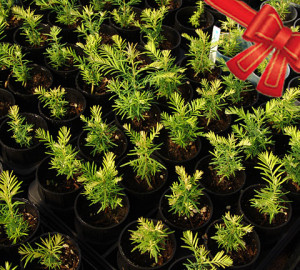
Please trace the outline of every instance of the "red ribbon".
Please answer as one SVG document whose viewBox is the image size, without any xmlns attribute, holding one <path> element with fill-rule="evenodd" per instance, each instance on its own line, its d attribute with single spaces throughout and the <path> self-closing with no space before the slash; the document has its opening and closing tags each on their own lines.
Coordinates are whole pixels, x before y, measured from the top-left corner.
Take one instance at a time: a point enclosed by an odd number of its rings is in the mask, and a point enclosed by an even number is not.
<svg viewBox="0 0 300 270">
<path fill-rule="evenodd" d="M 257 90 L 263 94 L 276 97 L 280 97 L 282 94 L 283 86 L 288 63 L 296 72 L 300 73 L 300 33 L 297 32 L 293 33 L 289 28 L 284 26 L 279 16 L 274 8 L 269 5 L 264 5 L 258 13 L 242 1 L 234 0 L 204 0 L 210 5 L 243 26 L 247 28 L 243 36 L 245 40 L 256 43 L 227 62 L 227 65 L 233 74 L 235 74 L 239 79 L 244 80 L 248 77 L 269 54 L 274 50 L 273 54 L 257 86 Z"/>
</svg>

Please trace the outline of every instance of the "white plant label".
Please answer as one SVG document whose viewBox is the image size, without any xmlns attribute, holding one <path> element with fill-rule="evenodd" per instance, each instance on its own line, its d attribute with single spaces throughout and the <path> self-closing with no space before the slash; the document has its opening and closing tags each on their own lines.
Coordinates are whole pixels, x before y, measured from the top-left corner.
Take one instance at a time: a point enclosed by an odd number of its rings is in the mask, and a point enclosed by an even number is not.
<svg viewBox="0 0 300 270">
<path fill-rule="evenodd" d="M 215 63 L 216 61 L 216 54 L 218 46 L 218 42 L 220 38 L 221 29 L 219 27 L 215 26 L 213 27 L 212 36 L 211 45 L 209 58 Z"/>
</svg>

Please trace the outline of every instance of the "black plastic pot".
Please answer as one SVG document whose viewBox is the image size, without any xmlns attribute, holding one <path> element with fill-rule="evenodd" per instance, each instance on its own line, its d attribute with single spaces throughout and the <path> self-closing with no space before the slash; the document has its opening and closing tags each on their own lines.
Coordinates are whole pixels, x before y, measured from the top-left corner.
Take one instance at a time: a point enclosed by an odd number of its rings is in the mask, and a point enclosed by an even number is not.
<svg viewBox="0 0 300 270">
<path fill-rule="evenodd" d="M 8 261 L 12 263 L 15 265 L 19 264 L 20 258 L 19 254 L 18 253 L 18 249 L 22 244 L 26 243 L 36 236 L 39 230 L 40 226 L 40 216 L 38 208 L 32 203 L 27 200 L 28 199 L 20 198 L 14 198 L 13 201 L 19 201 L 23 203 L 18 205 L 19 212 L 21 212 L 25 211 L 25 213 L 29 213 L 36 221 L 36 225 L 34 229 L 29 233 L 29 235 L 24 238 L 19 242 L 15 244 L 9 244 L 3 243 L 3 239 L 1 239 L 0 250 L 1 253 L 0 260 L 1 265 L 4 265 L 4 261 Z M 2 235 L 1 238 L 3 237 Z"/>
<path fill-rule="evenodd" d="M 9 131 L 10 127 L 8 124 L 9 119 L 4 120 L 0 127 L 0 147 L 2 160 L 5 165 L 16 173 L 24 176 L 32 173 L 36 168 L 38 164 L 45 156 L 45 148 L 42 142 L 34 140 L 34 144 L 28 148 L 19 147 L 16 143 L 12 137 L 13 133 L 12 131 Z M 34 125 L 33 129 L 41 128 L 46 130 L 48 129 L 46 121 L 38 115 L 29 113 L 24 113 L 20 115 L 25 118 L 27 123 Z"/>
<path fill-rule="evenodd" d="M 238 207 L 241 214 L 243 214 L 245 221 L 255 226 L 256 231 L 258 232 L 261 238 L 265 244 L 272 244 L 278 240 L 278 239 L 286 229 L 289 222 L 290 222 L 292 215 L 292 207 L 290 202 L 286 203 L 287 211 L 287 216 L 285 217 L 284 213 L 278 214 L 286 221 L 281 224 L 275 226 L 271 224 L 269 224 L 268 219 L 266 224 L 260 224 L 256 221 L 255 217 L 257 213 L 256 209 L 250 206 L 249 200 L 256 194 L 255 190 L 259 190 L 265 186 L 257 183 L 256 185 L 252 185 L 243 190 L 239 198 L 238 203 Z M 286 196 L 283 196 L 284 199 L 288 200 Z"/>
<path fill-rule="evenodd" d="M 261 245 L 260 244 L 260 239 L 258 235 L 255 230 L 254 228 L 252 231 L 244 236 L 243 239 L 246 243 L 246 246 L 249 246 L 251 251 L 249 252 L 254 252 L 255 248 L 256 250 L 256 254 L 251 254 L 252 256 L 252 260 L 250 257 L 248 262 L 244 264 L 236 265 L 235 266 L 235 262 L 233 262 L 233 266 L 227 268 L 230 269 L 248 270 L 255 269 L 253 267 L 258 258 L 260 254 Z M 223 219 L 219 219 L 214 221 L 214 222 L 210 224 L 205 233 L 205 234 L 204 242 L 206 249 L 210 251 L 209 255 L 211 259 L 215 256 L 217 252 L 222 250 L 222 248 L 218 247 L 218 245 L 216 241 L 210 238 L 217 232 L 215 231 L 217 231 L 215 227 L 216 224 L 223 224 Z M 245 222 L 244 225 L 248 225 Z M 235 253 L 237 252 L 232 251 Z"/>
<path fill-rule="evenodd" d="M 86 101 L 83 95 L 78 91 L 74 89 L 70 88 L 66 88 L 65 91 L 66 89 L 65 99 L 70 102 L 68 103 L 78 104 L 74 107 L 81 108 L 69 118 L 63 119 L 56 119 L 52 118 L 48 109 L 48 108 L 43 107 L 42 103 L 39 100 L 38 105 L 38 109 L 40 114 L 47 122 L 49 129 L 50 133 L 54 136 L 57 134 L 59 129 L 63 126 L 65 126 L 71 129 L 71 135 L 74 137 L 78 136 L 82 129 L 82 122 L 80 119 L 80 115 L 84 113 L 86 106 Z"/>
<path fill-rule="evenodd" d="M 172 263 L 168 269 L 169 270 L 181 270 L 185 269 L 185 268 L 184 264 L 188 263 L 188 260 L 193 261 L 195 261 L 195 258 L 191 255 L 187 255 L 189 256 L 185 256 L 178 259 Z"/>
<path fill-rule="evenodd" d="M 118 223 L 107 225 L 103 225 L 98 221 L 94 220 L 95 224 L 90 224 L 88 219 L 92 212 L 89 209 L 94 206 L 86 198 L 83 194 L 78 194 L 78 195 L 75 201 L 74 212 L 75 210 L 75 228 L 78 235 L 81 239 L 95 245 L 100 246 L 108 246 L 116 242 L 117 237 L 118 238 L 121 231 L 125 225 L 130 210 L 130 206 L 129 201 L 127 196 L 123 197 L 123 205 L 122 209 L 126 209 L 126 212 L 122 219 Z"/>
<path fill-rule="evenodd" d="M 0 124 L 1 124 L 7 115 L 9 109 L 10 108 L 6 106 L 11 106 L 15 105 L 15 99 L 12 93 L 4 89 L 0 88 Z"/>
<path fill-rule="evenodd" d="M 161 269 L 167 269 L 168 266 L 172 261 L 176 251 L 176 240 L 174 234 L 169 234 L 168 240 L 172 248 L 171 252 L 168 259 L 159 266 L 145 265 L 142 266 L 137 264 L 134 260 L 134 253 L 131 252 L 133 245 L 132 246 L 129 239 L 130 237 L 130 230 L 136 230 L 138 225 L 137 221 L 133 221 L 126 226 L 122 231 L 119 238 L 118 244 L 118 248 L 117 261 L 119 269 L 134 270 L 147 270 L 154 269 L 152 270 Z M 154 224 L 156 224 L 157 220 L 153 220 Z M 150 256 L 147 253 L 146 256 Z M 165 225 L 166 228 L 170 229 Z"/>
<path fill-rule="evenodd" d="M 14 33 L 13 36 L 14 43 L 18 44 L 22 47 L 23 53 L 26 53 L 26 59 L 33 61 L 36 64 L 43 65 L 43 57 L 40 56 L 44 54 L 46 47 L 48 46 L 47 39 L 42 46 L 37 47 L 33 47 L 27 42 L 25 37 L 22 32 L 21 28 L 17 28 Z M 50 26 L 47 24 L 40 24 L 41 33 L 46 36 L 46 35 L 50 33 Z"/>
<path fill-rule="evenodd" d="M 33 94 L 36 87 L 41 86 L 45 87 L 46 89 L 50 88 L 53 82 L 53 77 L 51 72 L 45 67 L 34 64 L 29 66 L 33 69 L 31 69 L 30 74 L 30 78 L 24 88 L 21 83 L 16 81 L 12 74 L 8 78 L 8 88 L 14 95 L 16 100 L 16 104 L 18 104 L 20 108 L 20 111 L 27 112 L 38 113 L 38 101 L 37 96 Z"/>
<path fill-rule="evenodd" d="M 65 180 L 65 176 L 58 176 L 56 170 L 50 168 L 50 156 L 43 159 L 37 168 L 36 173 L 36 179 L 38 186 L 39 194 L 42 199 L 44 204 L 51 209 L 55 210 L 59 213 L 61 212 L 70 213 L 73 209 L 75 200 L 77 196 L 80 193 L 82 186 L 72 190 L 63 192 L 59 192 L 51 190 L 47 187 L 47 181 L 53 181 L 59 183 Z"/>
<path fill-rule="evenodd" d="M 81 266 L 82 259 L 81 255 L 81 251 L 78 245 L 74 239 L 67 235 L 59 232 L 46 232 L 48 233 L 44 233 L 39 236 L 34 238 L 30 243 L 33 247 L 34 249 L 37 244 L 37 243 L 41 244 L 41 239 L 45 239 L 44 240 L 49 238 L 49 236 L 52 237 L 56 234 L 60 233 L 63 237 L 65 244 L 64 243 L 64 248 L 69 248 L 68 252 L 62 252 L 61 255 L 64 259 L 64 254 L 67 254 L 67 256 L 70 256 L 70 254 L 73 256 L 71 260 L 72 263 L 75 263 L 75 258 L 78 258 L 77 267 L 73 267 L 70 269 L 79 270 L 83 270 Z M 26 269 L 24 266 L 24 262 L 25 261 L 21 260 L 20 265 L 22 270 L 25 269 L 37 270 L 41 269 L 45 269 L 45 267 L 36 259 L 31 262 L 27 264 Z"/>
</svg>

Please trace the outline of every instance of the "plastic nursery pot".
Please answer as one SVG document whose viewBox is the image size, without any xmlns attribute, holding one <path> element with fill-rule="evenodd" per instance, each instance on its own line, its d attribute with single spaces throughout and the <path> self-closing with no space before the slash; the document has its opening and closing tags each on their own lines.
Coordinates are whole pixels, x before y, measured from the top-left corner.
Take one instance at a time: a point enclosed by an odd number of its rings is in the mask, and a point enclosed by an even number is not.
<svg viewBox="0 0 300 270">
<path fill-rule="evenodd" d="M 282 20 L 284 26 L 290 27 L 293 26 L 294 22 L 297 18 L 298 17 L 298 13 L 295 7 L 291 4 L 289 6 L 289 11 L 285 16 L 284 20 Z M 260 8 L 261 9 L 265 4 L 269 4 L 269 1 L 265 1 L 261 3 Z"/>
<path fill-rule="evenodd" d="M 15 99 L 12 93 L 4 89 L 0 88 L 0 124 L 1 124 L 7 115 L 8 112 L 10 107 L 11 106 L 15 105 Z"/>
<path fill-rule="evenodd" d="M 76 74 L 75 81 L 76 89 L 82 93 L 86 99 L 87 107 L 90 107 L 94 105 L 99 105 L 103 108 L 102 109 L 104 115 L 112 111 L 112 107 L 113 103 L 112 94 L 107 91 L 108 90 L 106 86 L 107 86 L 109 79 L 105 76 L 99 86 L 95 86 L 94 89 L 93 93 L 91 93 L 91 85 L 86 84 L 83 80 L 80 71 Z"/>
<path fill-rule="evenodd" d="M 199 200 L 199 208 L 200 212 L 195 214 L 189 218 L 183 217 L 179 217 L 176 213 L 175 215 L 169 211 L 170 207 L 168 203 L 168 198 L 164 196 L 171 194 L 171 190 L 169 187 L 162 195 L 160 199 L 158 209 L 158 213 L 157 217 L 170 227 L 175 233 L 178 241 L 182 236 L 182 232 L 187 230 L 196 231 L 197 229 L 197 232 L 201 231 L 204 233 L 204 229 L 209 223 L 213 214 L 213 205 L 209 195 L 205 191 Z"/>
<path fill-rule="evenodd" d="M 18 205 L 18 212 L 23 214 L 24 219 L 28 221 L 30 225 L 30 229 L 27 236 L 24 236 L 19 242 L 15 244 L 11 244 L 11 241 L 7 240 L 3 229 L 1 225 L 0 233 L 0 251 L 1 255 L 0 258 L 0 262 L 9 261 L 13 263 L 13 265 L 19 264 L 20 256 L 19 258 L 18 249 L 22 244 L 27 242 L 31 240 L 32 238 L 36 236 L 39 229 L 40 223 L 40 217 L 38 209 L 35 205 L 26 199 L 22 198 L 14 198 L 13 201 L 19 201 L 23 203 Z"/>
<path fill-rule="evenodd" d="M 169 136 L 168 132 L 165 128 L 160 131 L 159 137 L 155 140 L 157 144 L 162 143 L 159 150 L 158 149 L 155 153 L 159 158 L 163 160 L 168 167 L 170 178 L 177 178 L 177 175 L 175 173 L 175 166 L 184 166 L 188 172 L 192 172 L 198 159 L 197 159 L 201 151 L 202 147 L 202 143 L 200 137 L 199 137 L 185 148 L 183 148 L 172 142 L 171 138 Z"/>
<path fill-rule="evenodd" d="M 258 232 L 262 240 L 264 240 L 264 244 L 272 244 L 279 239 L 286 230 L 286 228 L 292 216 L 292 207 L 290 201 L 284 205 L 287 207 L 286 212 L 283 211 L 275 216 L 274 220 L 270 225 L 269 221 L 269 217 L 264 215 L 260 214 L 256 208 L 252 207 L 249 200 L 253 198 L 256 193 L 255 191 L 260 189 L 265 186 L 260 184 L 256 184 L 248 187 L 241 192 L 238 202 L 238 207 L 241 214 L 243 214 L 245 221 L 255 226 L 256 231 Z M 288 200 L 288 199 L 285 195 L 281 198 Z"/>
<path fill-rule="evenodd" d="M 159 46 L 160 49 L 163 50 L 170 50 L 173 57 L 179 57 L 181 40 L 181 37 L 179 33 L 176 29 L 166 25 L 163 25 L 162 27 L 162 31 L 161 35 L 165 38 L 164 39 Z M 142 46 L 145 46 L 146 42 L 147 44 L 146 38 L 145 38 L 143 33 L 140 34 L 140 39 Z"/>
<path fill-rule="evenodd" d="M 246 250 L 241 248 L 239 251 L 232 251 L 228 253 L 224 252 L 231 257 L 233 261 L 233 266 L 227 268 L 230 269 L 248 270 L 255 269 L 253 267 L 258 258 L 260 254 L 261 247 L 260 243 L 260 239 L 258 235 L 254 228 L 251 232 L 244 235 L 243 240 L 246 246 Z M 206 249 L 210 251 L 209 255 L 211 259 L 215 256 L 218 251 L 224 250 L 224 248 L 219 248 L 217 242 L 210 238 L 215 235 L 217 231 L 215 227 L 216 224 L 224 224 L 222 219 L 218 219 L 209 225 L 205 233 L 204 242 Z M 244 225 L 248 225 L 245 223 L 244 221 Z"/>
<path fill-rule="evenodd" d="M 173 233 L 169 235 L 167 242 L 167 246 L 162 254 L 160 265 L 155 265 L 154 258 L 150 259 L 148 253 L 141 255 L 137 249 L 132 253 L 133 246 L 130 239 L 130 234 L 131 234 L 130 230 L 136 230 L 138 225 L 138 221 L 133 221 L 126 226 L 122 231 L 119 238 L 118 243 L 117 263 L 119 269 L 134 270 L 146 270 L 167 269 L 168 266 L 172 261 L 176 251 L 176 241 L 175 236 Z M 170 232 L 170 228 L 164 224 L 165 228 L 167 228 Z M 154 224 L 156 224 L 158 220 L 153 220 Z"/>
<path fill-rule="evenodd" d="M 54 69 L 49 62 L 49 58 L 46 56 L 44 56 L 44 63 L 47 68 L 52 72 L 54 79 L 54 86 L 57 86 L 61 85 L 65 87 L 75 87 L 75 78 L 78 71 L 78 67 L 75 67 L 72 62 L 69 66 L 64 66 L 59 69 Z M 82 50 L 79 46 L 70 43 L 66 45 L 66 47 L 71 49 L 76 52 L 77 55 L 81 55 L 83 54 Z M 73 62 L 73 60 L 69 61 Z"/>
<path fill-rule="evenodd" d="M 79 151 L 79 156 L 81 156 L 84 160 L 89 162 L 93 162 L 99 165 L 103 164 L 102 163 L 103 158 L 104 154 L 96 154 L 94 157 L 91 153 L 93 149 L 91 146 L 87 146 L 85 145 L 86 143 L 87 131 L 82 131 L 78 137 L 77 142 L 77 147 Z M 113 140 L 113 142 L 118 145 L 117 146 L 113 146 L 109 151 L 114 153 L 116 156 L 115 160 L 117 161 L 121 159 L 125 153 L 127 149 L 128 145 L 128 142 L 127 137 L 122 130 L 118 129 L 117 130 L 114 135 Z"/>
<path fill-rule="evenodd" d="M 58 268 L 61 269 L 65 268 L 66 269 L 83 270 L 82 264 L 82 260 L 81 251 L 78 245 L 74 239 L 69 236 L 68 235 L 57 232 L 48 232 L 40 235 L 41 236 L 36 237 L 30 241 L 31 246 L 32 246 L 34 250 L 37 246 L 37 243 L 42 245 L 41 239 L 49 239 L 49 237 L 53 237 L 56 233 L 62 235 L 65 244 L 63 246 L 62 251 L 60 255 L 62 260 L 64 264 L 63 268 Z M 48 269 L 40 263 L 40 261 L 36 259 L 33 259 L 33 261 L 28 263 L 26 267 L 26 269 L 24 266 L 24 260 L 20 260 L 20 265 L 22 270 L 25 269 L 38 270 L 43 269 Z"/>
<path fill-rule="evenodd" d="M 139 42 L 140 32 L 140 28 L 139 28 L 135 26 L 131 26 L 127 28 L 123 28 L 116 24 L 112 17 L 110 17 L 109 20 L 109 25 L 116 29 L 119 35 L 128 42 L 138 43 Z M 136 18 L 134 19 L 138 20 L 142 11 L 143 10 L 137 7 L 132 7 L 132 8 L 136 15 Z"/>
<path fill-rule="evenodd" d="M 71 129 L 71 136 L 76 137 L 82 129 L 82 122 L 80 119 L 80 115 L 84 113 L 86 106 L 86 101 L 83 95 L 78 91 L 72 88 L 65 88 L 66 91 L 65 98 L 69 103 L 68 110 L 65 118 L 60 119 L 56 119 L 52 118 L 49 109 L 44 107 L 40 100 L 38 103 L 38 109 L 40 114 L 47 122 L 49 129 L 50 133 L 55 136 L 58 132 L 58 131 L 63 125 Z"/>
<path fill-rule="evenodd" d="M 73 209 L 75 200 L 77 196 L 81 191 L 82 187 L 77 184 L 73 185 L 68 183 L 65 176 L 60 175 L 58 176 L 56 170 L 50 168 L 50 164 L 49 164 L 51 157 L 49 156 L 44 159 L 41 162 L 38 166 L 36 172 L 36 179 L 38 186 L 38 190 L 42 200 L 46 205 L 58 212 L 69 212 Z M 66 181 L 69 185 L 65 185 Z M 72 179 L 69 180 L 72 181 Z"/>
<path fill-rule="evenodd" d="M 33 61 L 36 64 L 43 65 L 43 57 L 40 56 L 43 55 L 48 44 L 46 39 L 43 44 L 41 46 L 35 47 L 31 46 L 26 40 L 26 38 L 23 34 L 21 28 L 17 28 L 19 29 L 16 29 L 13 35 L 13 38 L 14 42 L 22 47 L 23 53 L 26 53 L 26 59 Z M 45 38 L 47 36 L 46 35 L 50 33 L 50 26 L 47 24 L 41 24 L 38 26 L 40 29 L 40 31 Z"/>
<path fill-rule="evenodd" d="M 53 77 L 51 72 L 45 67 L 34 64 L 28 66 L 31 68 L 30 73 L 30 78 L 27 82 L 25 88 L 21 83 L 16 81 L 12 73 L 8 78 L 8 89 L 13 93 L 16 100 L 16 104 L 18 104 L 20 108 L 20 111 L 38 113 L 38 101 L 37 96 L 33 94 L 35 89 L 39 86 L 42 86 L 47 89 L 50 88 L 53 82 Z"/>
<path fill-rule="evenodd" d="M 116 242 L 117 239 L 121 231 L 125 225 L 130 209 L 129 201 L 127 195 L 124 196 L 122 201 L 123 207 L 118 207 L 114 210 L 100 212 L 97 214 L 98 208 L 99 210 L 99 205 L 91 204 L 83 194 L 78 194 L 78 195 L 75 201 L 74 212 L 75 210 L 75 228 L 78 235 L 83 240 L 95 245 L 100 246 L 106 247 Z"/>
<path fill-rule="evenodd" d="M 11 169 L 16 173 L 22 175 L 28 175 L 33 172 L 36 168 L 38 164 L 45 156 L 45 148 L 43 144 L 34 138 L 34 132 L 29 136 L 33 136 L 33 144 L 29 147 L 20 147 L 15 141 L 12 137 L 14 132 L 9 131 L 10 127 L 8 123 L 9 119 L 7 117 L 0 126 L 0 151 L 3 163 L 6 166 Z M 33 124 L 33 130 L 40 128 L 47 130 L 48 129 L 46 121 L 40 116 L 35 114 L 27 113 L 22 113 L 21 116 L 25 117 L 27 124 Z"/>
<path fill-rule="evenodd" d="M 193 255 L 187 255 L 189 256 L 185 256 L 178 259 L 172 263 L 168 269 L 169 270 L 181 270 L 185 269 L 185 264 L 188 263 L 188 260 L 193 261 L 195 261 L 195 259 Z"/>
<path fill-rule="evenodd" d="M 172 26 L 175 24 L 175 15 L 177 11 L 181 8 L 182 4 L 185 0 L 171 0 L 169 8 L 167 13 L 163 21 L 163 24 L 167 25 Z M 148 8 L 153 8 L 158 9 L 159 7 L 155 0 L 145 0 L 145 7 Z"/>
<path fill-rule="evenodd" d="M 189 19 L 197 9 L 197 7 L 193 6 L 186 6 L 188 7 L 179 8 L 175 14 L 175 29 L 177 29 L 180 34 L 185 33 L 186 33 L 191 36 L 197 37 L 197 35 L 195 32 L 195 28 L 189 23 Z M 205 8 L 204 15 L 204 20 L 203 18 L 204 24 L 197 28 L 201 28 L 203 32 L 207 33 L 211 36 L 214 23 L 214 18 L 212 14 L 206 9 Z M 181 42 L 181 46 L 185 49 L 188 49 L 188 41 L 184 38 L 182 38 Z"/>
<path fill-rule="evenodd" d="M 151 181 L 152 187 L 149 187 L 146 180 L 141 180 L 135 173 L 130 165 L 122 166 L 124 164 L 133 159 L 138 158 L 135 156 L 131 156 L 127 155 L 122 158 L 119 162 L 117 166 L 119 174 L 123 176 L 123 180 L 121 181 L 120 185 L 124 187 L 126 194 L 128 194 L 131 203 L 132 211 L 135 213 L 141 213 L 145 214 L 147 211 L 152 210 L 156 208 L 160 197 L 163 192 L 165 187 L 168 180 L 168 169 L 163 170 L 155 175 L 155 176 Z M 152 156 L 153 158 L 158 160 L 163 166 L 164 164 L 158 157 Z"/>
<path fill-rule="evenodd" d="M 230 205 L 235 205 L 238 199 L 241 190 L 245 184 L 246 179 L 246 175 L 244 171 L 236 171 L 234 179 L 233 177 L 228 180 L 223 180 L 219 184 L 219 179 L 214 177 L 216 173 L 212 170 L 209 169 L 212 156 L 210 153 L 209 155 L 205 156 L 198 161 L 195 167 L 195 170 L 199 170 L 203 171 L 203 175 L 201 180 L 200 185 L 204 187 L 206 192 L 209 194 L 213 202 L 215 209 L 219 206 L 222 207 Z"/>
</svg>

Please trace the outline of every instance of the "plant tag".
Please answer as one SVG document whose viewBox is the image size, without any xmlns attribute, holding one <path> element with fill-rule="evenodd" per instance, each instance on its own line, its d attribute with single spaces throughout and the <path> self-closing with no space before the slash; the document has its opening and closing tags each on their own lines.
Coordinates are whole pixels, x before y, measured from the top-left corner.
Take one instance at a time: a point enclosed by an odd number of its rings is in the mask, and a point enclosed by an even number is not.
<svg viewBox="0 0 300 270">
<path fill-rule="evenodd" d="M 215 26 L 213 27 L 212 36 L 211 45 L 209 57 L 212 62 L 215 63 L 216 61 L 216 54 L 218 46 L 218 42 L 220 38 L 221 29 L 219 27 Z"/>
</svg>

